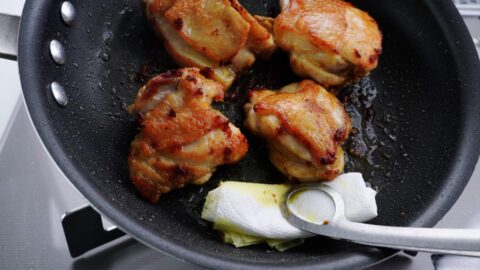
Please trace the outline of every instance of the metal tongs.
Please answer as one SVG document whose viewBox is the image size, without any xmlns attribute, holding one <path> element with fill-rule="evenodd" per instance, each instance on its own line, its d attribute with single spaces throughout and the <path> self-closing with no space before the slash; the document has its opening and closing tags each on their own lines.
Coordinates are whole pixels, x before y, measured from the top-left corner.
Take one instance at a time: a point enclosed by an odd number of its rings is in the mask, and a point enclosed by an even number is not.
<svg viewBox="0 0 480 270">
<path fill-rule="evenodd" d="M 384 226 L 353 222 L 346 219 L 344 202 L 340 194 L 330 187 L 323 184 L 318 184 L 310 185 L 306 184 L 295 188 L 287 193 L 282 209 L 283 214 L 287 221 L 297 228 L 316 234 L 366 245 L 412 251 L 442 254 L 450 254 L 468 256 L 480 257 L 480 230 L 474 229 L 421 228 Z M 327 220 L 321 219 L 314 222 L 311 217 L 303 216 L 298 210 L 293 203 L 293 198 L 306 191 L 313 191 L 318 192 L 318 196 L 324 196 L 333 202 L 334 208 L 333 214 Z"/>
</svg>

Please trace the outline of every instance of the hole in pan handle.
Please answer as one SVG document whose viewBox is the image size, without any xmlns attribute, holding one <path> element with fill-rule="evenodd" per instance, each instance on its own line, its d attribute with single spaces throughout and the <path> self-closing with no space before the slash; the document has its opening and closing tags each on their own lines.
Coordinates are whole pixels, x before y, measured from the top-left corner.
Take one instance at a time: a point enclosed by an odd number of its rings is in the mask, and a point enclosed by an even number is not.
<svg viewBox="0 0 480 270">
<path fill-rule="evenodd" d="M 76 210 L 65 214 L 62 218 L 62 224 L 70 254 L 72 258 L 78 257 L 89 251 L 115 240 L 125 235 L 124 232 L 117 228 L 109 230 L 105 230 L 102 223 L 101 215 L 96 212 L 91 206 L 86 206 Z"/>
<path fill-rule="evenodd" d="M 8 15 L 0 13 L 0 58 L 17 61 L 18 43 L 18 36 L 20 20 L 20 17 L 16 16 Z"/>
</svg>

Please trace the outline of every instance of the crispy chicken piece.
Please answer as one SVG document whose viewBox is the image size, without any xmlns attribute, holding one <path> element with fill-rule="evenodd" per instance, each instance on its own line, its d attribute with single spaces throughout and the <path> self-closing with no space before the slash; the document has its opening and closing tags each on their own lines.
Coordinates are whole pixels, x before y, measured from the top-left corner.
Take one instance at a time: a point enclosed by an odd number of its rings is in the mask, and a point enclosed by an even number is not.
<svg viewBox="0 0 480 270">
<path fill-rule="evenodd" d="M 237 73 L 249 68 L 255 62 L 256 57 L 269 58 L 276 48 L 272 34 L 262 25 L 266 20 L 262 16 L 260 22 L 246 11 L 237 0 L 144 0 L 146 7 L 146 13 L 156 32 L 163 38 L 165 47 L 179 65 L 186 66 L 191 66 L 199 68 L 212 68 L 208 73 L 211 78 L 220 82 L 227 90 L 235 79 Z"/>
<path fill-rule="evenodd" d="M 332 180 L 342 172 L 345 164 L 344 155 L 341 145 L 348 137 L 351 130 L 351 120 L 343 106 L 335 96 L 313 81 L 306 80 L 299 83 L 294 83 L 283 88 L 278 92 L 267 90 L 255 91 L 251 92 L 250 101 L 245 107 L 247 117 L 246 126 L 253 133 L 266 139 L 272 163 L 284 174 L 291 179 L 295 179 L 303 182 Z"/>
<path fill-rule="evenodd" d="M 382 35 L 376 22 L 366 13 L 341 0 L 281 0 L 283 10 L 274 23 L 274 35 L 278 46 L 290 54 L 290 60 L 293 70 L 300 76 L 312 78 L 326 87 L 339 87 L 367 75 L 377 67 L 379 57 L 382 50 Z"/>
<path fill-rule="evenodd" d="M 209 180 L 217 166 L 237 162 L 245 155 L 248 149 L 248 144 L 243 134 L 220 112 L 210 107 L 214 100 L 219 101 L 223 100 L 224 92 L 222 85 L 201 75 L 199 70 L 195 68 L 190 68 L 164 73 L 154 78 L 141 88 L 134 105 L 131 106 L 131 112 L 137 114 L 141 123 L 142 129 L 131 144 L 130 154 L 128 159 L 131 179 L 136 187 L 145 198 L 152 203 L 157 203 L 161 195 L 175 189 L 181 188 L 188 184 L 202 185 Z"/>
</svg>

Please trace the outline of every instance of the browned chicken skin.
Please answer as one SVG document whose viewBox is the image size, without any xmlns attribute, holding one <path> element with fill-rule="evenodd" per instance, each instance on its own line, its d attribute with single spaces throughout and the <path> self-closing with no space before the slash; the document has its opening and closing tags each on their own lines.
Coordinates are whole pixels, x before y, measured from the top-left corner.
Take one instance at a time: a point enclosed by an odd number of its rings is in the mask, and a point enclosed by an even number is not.
<svg viewBox="0 0 480 270">
<path fill-rule="evenodd" d="M 278 46 L 290 54 L 291 67 L 298 75 L 314 79 L 325 87 L 338 87 L 360 78 L 366 75 L 377 67 L 378 59 L 382 49 L 382 35 L 376 22 L 366 13 L 341 0 L 282 0 L 283 10 L 274 23 L 274 35 Z"/>
<path fill-rule="evenodd" d="M 268 58 L 276 48 L 272 34 L 264 26 L 265 19 L 257 20 L 245 10 L 237 0 L 144 0 L 146 7 L 146 13 L 156 32 L 163 38 L 165 47 L 179 65 L 201 68 L 212 68 L 211 78 L 221 83 L 227 90 L 236 77 L 236 73 L 251 67 L 258 57 Z"/>
<path fill-rule="evenodd" d="M 307 80 L 289 85 L 277 92 L 265 90 L 251 92 L 250 102 L 244 106 L 247 115 L 246 127 L 254 133 L 266 139 L 270 153 L 270 158 L 273 164 L 284 174 L 290 178 L 305 182 L 312 181 L 332 180 L 342 172 L 345 163 L 343 151 L 341 145 L 348 137 L 351 130 L 351 121 L 343 106 L 335 96 L 313 81 Z"/>
<path fill-rule="evenodd" d="M 210 104 L 215 100 L 219 101 L 223 100 L 224 90 L 222 85 L 201 75 L 199 70 L 195 68 L 188 68 L 162 74 L 154 78 L 141 88 L 134 105 L 130 109 L 138 115 L 141 123 L 142 129 L 131 145 L 130 154 L 128 159 L 131 179 L 133 183 L 144 197 L 152 203 L 156 203 L 161 195 L 175 189 L 181 188 L 187 184 L 201 185 L 208 181 L 218 165 L 237 162 L 245 155 L 248 149 L 248 143 L 242 133 L 220 112 L 211 108 Z"/>
</svg>

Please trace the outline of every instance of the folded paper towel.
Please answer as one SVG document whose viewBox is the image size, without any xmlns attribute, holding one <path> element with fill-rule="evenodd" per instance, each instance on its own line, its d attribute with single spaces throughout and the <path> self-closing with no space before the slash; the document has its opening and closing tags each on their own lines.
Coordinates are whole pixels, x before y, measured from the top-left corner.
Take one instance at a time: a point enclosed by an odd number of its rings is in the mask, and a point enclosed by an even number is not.
<svg viewBox="0 0 480 270">
<path fill-rule="evenodd" d="M 278 249 L 282 250 L 302 242 L 297 240 L 313 236 L 312 234 L 301 230 L 289 224 L 282 215 L 280 207 L 284 200 L 284 196 L 292 186 L 287 184 L 277 185 L 228 181 L 221 183 L 219 187 L 208 194 L 202 213 L 202 218 L 214 223 L 214 228 L 223 232 L 225 242 L 233 244 L 238 247 L 266 242 Z M 339 176 L 331 182 L 324 182 L 341 194 L 344 199 L 347 219 L 357 222 L 367 221 L 377 216 L 377 208 L 375 198 L 376 192 L 372 189 L 367 187 L 360 173 L 348 173 Z M 302 207 L 313 211 L 321 207 L 304 200 L 298 200 Z"/>
</svg>

